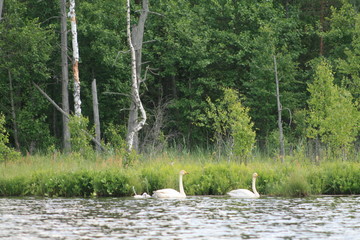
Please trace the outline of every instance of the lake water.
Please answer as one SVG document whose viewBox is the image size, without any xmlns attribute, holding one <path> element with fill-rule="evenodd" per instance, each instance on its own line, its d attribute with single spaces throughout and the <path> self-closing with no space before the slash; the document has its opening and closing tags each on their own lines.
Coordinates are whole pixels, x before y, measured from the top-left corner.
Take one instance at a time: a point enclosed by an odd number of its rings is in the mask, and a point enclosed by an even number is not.
<svg viewBox="0 0 360 240">
<path fill-rule="evenodd" d="M 265 197 L 258 199 L 235 199 L 227 197 L 199 196 L 191 196 L 183 200 L 138 199 L 128 198 L 97 198 L 93 199 L 71 198 L 0 198 L 0 239 L 205 239 L 306 239 L 360 239 L 360 196 L 323 196 L 307 198 L 279 198 Z"/>
</svg>

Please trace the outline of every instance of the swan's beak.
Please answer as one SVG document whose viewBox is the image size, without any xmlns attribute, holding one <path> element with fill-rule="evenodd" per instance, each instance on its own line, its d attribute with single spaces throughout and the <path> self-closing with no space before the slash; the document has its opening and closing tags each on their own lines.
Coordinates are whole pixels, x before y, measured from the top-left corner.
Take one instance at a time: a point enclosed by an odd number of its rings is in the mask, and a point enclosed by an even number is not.
<svg viewBox="0 0 360 240">
<path fill-rule="evenodd" d="M 184 171 L 184 175 L 190 174 L 188 172 Z"/>
</svg>

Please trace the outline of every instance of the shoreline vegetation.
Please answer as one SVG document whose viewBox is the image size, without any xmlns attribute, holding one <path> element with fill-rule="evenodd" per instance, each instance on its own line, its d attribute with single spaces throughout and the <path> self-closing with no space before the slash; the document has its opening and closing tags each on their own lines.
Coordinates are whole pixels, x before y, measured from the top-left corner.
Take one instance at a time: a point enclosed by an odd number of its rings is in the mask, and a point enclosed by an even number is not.
<svg viewBox="0 0 360 240">
<path fill-rule="evenodd" d="M 256 172 L 260 175 L 257 180 L 257 188 L 261 196 L 275 196 L 304 197 L 314 195 L 347 195 L 360 194 L 360 162 L 356 161 L 326 160 L 316 164 L 304 158 L 287 157 L 286 162 L 282 163 L 271 158 L 255 157 L 246 163 L 233 161 L 215 159 L 212 154 L 206 153 L 195 154 L 168 152 L 164 152 L 158 156 L 137 155 L 135 160 L 124 168 L 122 156 L 99 156 L 91 158 L 85 158 L 78 154 L 62 154 L 26 156 L 10 161 L 0 163 L 0 196 L 82 197 L 118 197 L 133 196 L 133 185 L 139 195 L 144 192 L 151 194 L 154 190 L 162 188 L 171 188 L 178 189 L 178 171 L 184 169 L 190 173 L 184 180 L 185 191 L 188 196 L 197 195 L 222 195 L 231 190 L 241 188 L 250 189 L 252 172 Z"/>
</svg>

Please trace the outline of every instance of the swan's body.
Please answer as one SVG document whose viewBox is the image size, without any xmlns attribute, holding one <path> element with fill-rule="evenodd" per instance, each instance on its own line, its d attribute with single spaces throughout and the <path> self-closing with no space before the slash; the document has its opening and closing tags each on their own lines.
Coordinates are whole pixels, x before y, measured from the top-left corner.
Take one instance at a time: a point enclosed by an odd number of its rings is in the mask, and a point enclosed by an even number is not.
<svg viewBox="0 0 360 240">
<path fill-rule="evenodd" d="M 188 174 L 185 170 L 181 170 L 179 174 L 179 190 L 181 191 L 177 191 L 173 189 L 167 188 L 169 189 L 162 189 L 154 191 L 152 197 L 157 198 L 186 198 L 186 195 L 184 191 L 183 184 L 182 176 L 186 174 Z"/>
<path fill-rule="evenodd" d="M 255 183 L 256 185 L 256 179 L 258 176 L 258 174 L 256 173 L 254 173 L 252 179 L 252 188 L 253 192 L 250 191 L 246 189 L 241 189 L 233 190 L 227 193 L 229 195 L 232 197 L 241 198 L 259 198 L 260 196 L 256 189 Z"/>
<path fill-rule="evenodd" d="M 132 197 L 137 198 L 150 198 L 151 196 L 145 192 L 141 195 L 138 195 L 135 190 L 134 185 L 133 188 L 134 196 Z"/>
</svg>

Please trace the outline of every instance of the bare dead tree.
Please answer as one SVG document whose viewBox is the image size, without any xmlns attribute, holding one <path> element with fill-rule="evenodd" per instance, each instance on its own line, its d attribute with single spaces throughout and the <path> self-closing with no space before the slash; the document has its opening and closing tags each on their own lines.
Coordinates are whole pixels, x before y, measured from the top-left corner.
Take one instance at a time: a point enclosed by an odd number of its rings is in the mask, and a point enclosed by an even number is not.
<svg viewBox="0 0 360 240">
<path fill-rule="evenodd" d="M 68 84 L 69 80 L 68 65 L 68 49 L 67 40 L 68 42 L 67 33 L 67 27 L 66 4 L 66 0 L 60 0 L 61 25 L 61 58 L 62 80 L 62 109 L 69 115 L 69 107 Z M 63 129 L 63 142 L 64 152 L 71 152 L 70 132 L 69 125 L 69 119 L 64 115 L 62 115 Z"/>
<path fill-rule="evenodd" d="M 101 138 L 100 123 L 99 112 L 98 103 L 97 88 L 96 84 L 96 80 L 94 77 L 92 84 L 92 88 L 93 106 L 93 111 L 95 127 L 95 137 L 98 142 L 100 142 Z M 99 152 L 101 149 L 99 145 L 96 145 L 96 150 Z"/>
<path fill-rule="evenodd" d="M 144 149 L 150 147 L 154 152 L 160 151 L 164 148 L 167 141 L 170 136 L 169 135 L 165 136 L 164 135 L 162 140 L 162 130 L 164 126 L 164 123 L 167 122 L 166 110 L 171 102 L 161 97 L 156 105 L 154 102 L 154 106 L 153 111 L 150 112 L 151 116 L 151 124 L 147 125 L 144 128 L 144 135 L 141 149 Z"/>
</svg>

